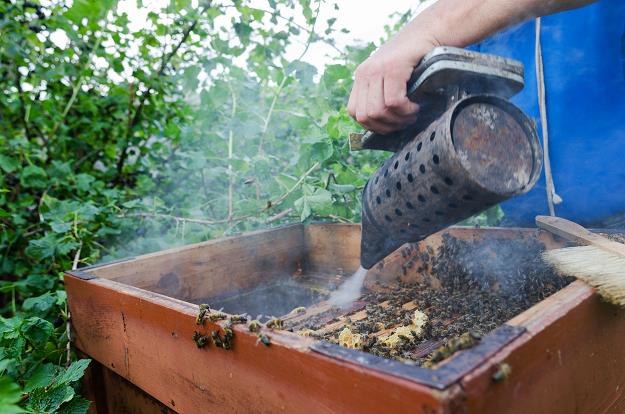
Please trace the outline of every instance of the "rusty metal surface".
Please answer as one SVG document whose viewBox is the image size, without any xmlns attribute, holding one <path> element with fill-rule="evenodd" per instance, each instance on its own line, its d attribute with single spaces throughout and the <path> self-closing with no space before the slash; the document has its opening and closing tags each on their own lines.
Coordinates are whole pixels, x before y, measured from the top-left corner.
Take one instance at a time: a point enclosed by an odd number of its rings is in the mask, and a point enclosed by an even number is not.
<svg viewBox="0 0 625 414">
<path fill-rule="evenodd" d="M 472 96 L 457 102 L 438 120 L 421 133 L 409 144 L 386 161 L 368 182 L 363 193 L 363 206 L 361 254 L 361 263 L 365 268 L 369 268 L 406 242 L 416 242 L 442 229 L 474 215 L 512 196 L 528 191 L 538 179 L 541 169 L 542 152 L 535 131 L 528 118 L 517 108 L 505 100 L 491 96 Z"/>
</svg>

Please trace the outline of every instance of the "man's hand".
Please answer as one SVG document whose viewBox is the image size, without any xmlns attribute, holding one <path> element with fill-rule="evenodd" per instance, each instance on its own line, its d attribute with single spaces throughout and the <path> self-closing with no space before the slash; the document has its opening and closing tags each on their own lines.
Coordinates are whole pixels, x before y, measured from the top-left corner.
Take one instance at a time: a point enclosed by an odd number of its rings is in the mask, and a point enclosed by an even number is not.
<svg viewBox="0 0 625 414">
<path fill-rule="evenodd" d="M 407 98 L 407 83 L 415 66 L 419 63 L 423 56 L 433 48 L 440 45 L 462 47 L 479 41 L 501 29 L 523 20 L 568 9 L 582 6 L 596 0 L 439 0 L 418 15 L 391 39 L 357 68 L 354 85 L 348 103 L 348 110 L 351 116 L 366 128 L 375 132 L 386 134 L 400 129 L 415 121 L 419 107 Z"/>
<path fill-rule="evenodd" d="M 419 106 L 407 98 L 407 83 L 414 68 L 425 54 L 435 46 L 435 42 L 422 42 L 422 46 L 417 47 L 415 42 L 406 42 L 400 31 L 397 36 L 383 46 L 358 67 L 355 73 L 355 80 L 348 104 L 348 110 L 351 116 L 366 128 L 372 131 L 385 134 L 401 129 L 416 120 Z"/>
</svg>

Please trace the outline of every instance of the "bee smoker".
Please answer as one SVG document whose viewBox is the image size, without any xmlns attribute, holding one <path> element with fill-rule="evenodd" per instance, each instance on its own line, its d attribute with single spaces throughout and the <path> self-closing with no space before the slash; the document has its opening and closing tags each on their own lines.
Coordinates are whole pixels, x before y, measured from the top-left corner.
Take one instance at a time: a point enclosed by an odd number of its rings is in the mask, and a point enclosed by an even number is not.
<svg viewBox="0 0 625 414">
<path fill-rule="evenodd" d="M 542 152 L 533 122 L 519 109 L 507 100 L 523 88 L 523 65 L 516 61 L 455 48 L 443 47 L 435 49 L 426 56 L 415 70 L 408 85 L 408 97 L 420 105 L 419 119 L 415 124 L 397 133 L 382 135 L 370 132 L 350 135 L 351 150 L 375 149 L 395 152 L 369 180 L 363 192 L 362 210 L 361 266 L 368 269 L 406 242 L 417 242 L 442 229 L 463 220 L 511 197 L 529 191 L 538 179 L 542 165 Z"/>
</svg>

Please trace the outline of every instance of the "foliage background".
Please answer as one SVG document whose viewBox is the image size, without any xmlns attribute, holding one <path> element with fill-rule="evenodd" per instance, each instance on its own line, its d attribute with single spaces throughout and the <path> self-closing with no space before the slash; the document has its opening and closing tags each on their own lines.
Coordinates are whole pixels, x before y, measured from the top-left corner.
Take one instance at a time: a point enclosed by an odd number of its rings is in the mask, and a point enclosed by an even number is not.
<svg viewBox="0 0 625 414">
<path fill-rule="evenodd" d="M 333 44 L 335 18 L 319 22 L 320 7 L 333 7 L 340 14 L 339 5 L 321 0 L 267 0 L 266 8 L 253 7 L 251 0 L 177 0 L 150 14 L 148 26 L 130 31 L 129 19 L 113 0 L 36 1 L 0 0 L 0 279 L 0 405 L 3 413 L 32 412 L 85 412 L 89 402 L 79 396 L 77 382 L 90 361 L 75 359 L 68 344 L 68 314 L 62 280 L 63 270 L 123 256 L 132 255 L 292 221 L 323 220 L 354 222 L 360 221 L 360 193 L 367 179 L 388 154 L 378 153 L 349 153 L 346 138 L 350 131 L 360 130 L 347 115 L 345 107 L 355 66 L 372 52 L 374 44 L 344 48 L 337 59 L 321 71 L 302 60 L 314 42 Z M 386 28 L 389 34 L 410 17 L 409 12 L 394 16 L 395 25 Z M 286 50 L 295 46 L 302 50 L 297 59 L 287 59 Z M 51 39 L 64 32 L 69 43 L 63 48 Z M 496 211 L 476 221 L 483 224 L 499 219 Z"/>
</svg>

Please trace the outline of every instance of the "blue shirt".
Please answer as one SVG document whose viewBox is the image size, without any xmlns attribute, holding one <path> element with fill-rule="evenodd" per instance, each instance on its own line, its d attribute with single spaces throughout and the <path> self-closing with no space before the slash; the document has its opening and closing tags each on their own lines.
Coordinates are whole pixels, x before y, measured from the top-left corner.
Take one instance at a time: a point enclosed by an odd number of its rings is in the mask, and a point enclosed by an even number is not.
<svg viewBox="0 0 625 414">
<path fill-rule="evenodd" d="M 555 207 L 556 214 L 583 224 L 597 223 L 611 216 L 625 214 L 625 0 L 602 0 L 585 7 L 541 18 L 541 38 L 547 107 L 550 157 L 556 193 L 564 200 Z M 535 21 L 532 20 L 500 33 L 475 46 L 476 50 L 521 60 L 525 67 L 525 89 L 511 100 L 537 122 L 539 135 L 541 131 L 535 67 Z M 530 225 L 537 214 L 548 214 L 548 209 L 543 168 L 542 178 L 530 192 L 502 204 L 507 224 Z"/>
</svg>

